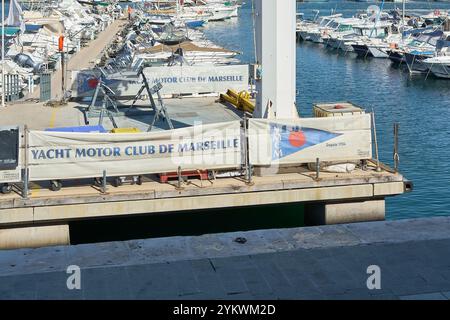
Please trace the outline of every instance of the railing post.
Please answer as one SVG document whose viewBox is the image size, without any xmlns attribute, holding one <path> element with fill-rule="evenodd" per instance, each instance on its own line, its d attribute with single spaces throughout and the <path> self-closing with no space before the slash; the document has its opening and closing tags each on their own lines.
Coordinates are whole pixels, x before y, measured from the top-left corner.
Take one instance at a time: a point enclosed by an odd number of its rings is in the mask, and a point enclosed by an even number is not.
<svg viewBox="0 0 450 320">
<path fill-rule="evenodd" d="M 183 189 L 182 184 L 183 181 L 182 176 L 182 171 L 181 166 L 179 166 L 177 172 L 177 176 L 178 180 L 177 183 L 176 190 L 181 190 Z"/>
<path fill-rule="evenodd" d="M 320 180 L 320 159 L 318 158 L 316 158 L 316 174 L 315 179 L 316 181 Z"/>
<path fill-rule="evenodd" d="M 399 145 L 398 147 L 399 140 L 398 142 L 399 136 L 399 123 L 395 123 L 394 126 L 394 154 L 393 152 L 394 168 L 395 172 L 397 173 L 399 169 L 399 160 L 400 162 L 399 153 Z"/>
<path fill-rule="evenodd" d="M 24 171 L 23 183 L 22 198 L 24 199 L 28 199 L 29 197 L 29 168 L 25 168 Z"/>
<path fill-rule="evenodd" d="M 249 145 L 248 141 L 249 137 L 248 128 L 249 120 L 248 122 L 247 112 L 244 112 L 243 124 L 244 134 L 244 141 L 243 145 L 244 153 L 244 159 L 245 163 L 244 164 L 246 172 L 246 184 L 249 186 L 253 185 L 252 176 L 252 167 L 250 163 L 249 154 Z"/>
<path fill-rule="evenodd" d="M 102 193 L 106 193 L 107 191 L 107 187 L 106 183 L 107 177 L 106 170 L 103 170 L 103 174 L 102 181 L 101 191 Z"/>
<path fill-rule="evenodd" d="M 375 149 L 376 163 L 376 171 L 379 172 L 381 171 L 379 156 L 378 142 L 377 139 L 377 132 L 375 118 L 375 114 L 373 109 L 372 107 L 372 112 L 371 114 L 373 130 L 374 138 Z"/>
<path fill-rule="evenodd" d="M 22 196 L 24 199 L 28 199 L 29 195 L 29 174 L 28 155 L 29 143 L 28 128 L 26 124 L 24 127 L 24 134 L 23 138 L 24 148 L 23 147 L 24 152 L 23 156 L 24 168 L 23 183 Z M 19 162 L 20 164 L 20 160 L 19 158 Z"/>
</svg>

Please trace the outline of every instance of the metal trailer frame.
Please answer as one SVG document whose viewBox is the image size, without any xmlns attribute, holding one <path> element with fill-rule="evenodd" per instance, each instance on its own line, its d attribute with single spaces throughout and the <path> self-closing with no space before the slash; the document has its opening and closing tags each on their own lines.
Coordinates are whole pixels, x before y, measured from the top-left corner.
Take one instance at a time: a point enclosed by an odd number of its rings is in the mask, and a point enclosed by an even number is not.
<svg viewBox="0 0 450 320">
<path fill-rule="evenodd" d="M 98 125 L 102 125 L 104 116 L 107 116 L 113 124 L 114 128 L 118 128 L 118 127 L 114 119 L 115 116 L 123 116 L 135 109 L 137 100 L 141 97 L 142 93 L 146 92 L 150 104 L 150 108 L 154 110 L 155 114 L 151 123 L 148 129 L 148 133 L 152 130 L 156 122 L 162 117 L 167 122 L 170 129 L 174 129 L 174 127 L 166 107 L 163 101 L 160 91 L 162 88 L 162 83 L 157 83 L 151 87 L 150 86 L 142 68 L 140 68 L 136 74 L 137 77 L 142 76 L 142 85 L 138 92 L 135 96 L 131 105 L 123 112 L 119 111 L 119 106 L 116 100 L 116 93 L 105 83 L 104 79 L 107 79 L 107 75 L 103 69 L 99 69 L 101 74 L 90 104 L 88 108 L 84 110 L 85 116 L 85 122 L 87 126 L 90 123 L 89 118 L 95 116 L 99 117 Z M 102 105 L 99 107 L 95 106 L 100 93 L 103 95 Z M 158 95 L 157 96 L 158 105 L 155 101 L 154 94 Z M 115 79 L 118 80 L 126 81 L 126 79 Z"/>
</svg>

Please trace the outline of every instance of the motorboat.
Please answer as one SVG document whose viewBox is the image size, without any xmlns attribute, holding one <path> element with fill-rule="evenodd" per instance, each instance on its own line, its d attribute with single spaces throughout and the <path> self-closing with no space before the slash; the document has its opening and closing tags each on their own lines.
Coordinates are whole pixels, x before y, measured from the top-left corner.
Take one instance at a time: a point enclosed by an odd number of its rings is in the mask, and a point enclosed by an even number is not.
<svg viewBox="0 0 450 320">
<path fill-rule="evenodd" d="M 439 78 L 443 78 L 450 79 L 450 56 L 439 56 L 435 57 L 429 58 L 423 60 L 422 62 L 428 69 L 433 75 Z"/>
</svg>

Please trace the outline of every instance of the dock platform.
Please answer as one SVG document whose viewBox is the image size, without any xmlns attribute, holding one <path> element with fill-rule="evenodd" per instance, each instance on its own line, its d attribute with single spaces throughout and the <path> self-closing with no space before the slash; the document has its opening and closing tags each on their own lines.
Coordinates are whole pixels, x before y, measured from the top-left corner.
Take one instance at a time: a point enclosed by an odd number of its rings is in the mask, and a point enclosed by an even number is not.
<svg viewBox="0 0 450 320">
<path fill-rule="evenodd" d="M 112 179 L 108 180 L 106 192 L 93 184 L 92 180 L 63 181 L 63 190 L 56 192 L 50 190 L 49 182 L 31 182 L 31 195 L 25 200 L 19 190 L 7 195 L 0 195 L 0 248 L 10 248 L 62 244 L 70 244 L 68 223 L 75 220 L 154 214 L 210 209 L 251 207 L 275 204 L 297 203 L 306 205 L 306 217 L 311 219 L 308 224 L 329 224 L 381 220 L 385 218 L 385 198 L 409 192 L 412 186 L 401 174 L 383 166 L 381 171 L 377 171 L 374 163 L 369 163 L 367 170 L 357 169 L 349 173 L 331 173 L 321 172 L 318 179 L 315 171 L 311 171 L 304 166 L 292 167 L 274 173 L 254 175 L 250 182 L 245 177 L 211 178 L 207 180 L 193 179 L 179 186 L 177 180 L 162 184 L 157 174 L 143 176 L 142 185 L 125 185 L 115 188 Z M 46 107 L 41 104 L 18 104 L 1 111 L 0 125 L 27 124 L 30 129 L 41 130 L 47 128 L 83 125 L 85 121 L 83 110 L 88 104 L 70 102 L 67 106 L 55 107 Z M 200 123 L 204 124 L 241 119 L 240 111 L 218 102 L 216 96 L 165 100 L 166 107 L 176 128 L 188 127 Z M 134 127 L 146 132 L 154 114 L 152 110 L 142 112 L 135 116 L 129 115 L 114 118 L 120 127 Z M 161 120 L 156 124 L 156 130 L 164 130 L 167 123 Z M 106 129 L 113 129 L 109 119 L 105 117 L 103 124 Z M 96 126 L 98 119 L 94 118 L 90 124 Z"/>
<path fill-rule="evenodd" d="M 182 190 L 177 190 L 177 182 L 162 184 L 157 176 L 145 176 L 142 185 L 124 185 L 116 188 L 108 184 L 107 192 L 103 193 L 89 181 L 84 181 L 89 184 L 75 185 L 83 181 L 71 182 L 59 192 L 52 192 L 45 183 L 41 184 L 33 183 L 29 199 L 24 199 L 17 193 L 6 195 L 0 195 L 0 227 L 19 225 L 30 225 L 48 223 L 63 223 L 73 219 L 80 219 L 142 214 L 163 213 L 230 207 L 256 206 L 280 203 L 299 203 L 327 201 L 361 201 L 373 199 L 382 199 L 405 192 L 405 182 L 403 176 L 386 172 L 362 171 L 344 174 L 321 173 L 320 181 L 315 181 L 315 173 L 299 167 L 299 172 L 252 178 L 253 185 L 247 185 L 246 181 L 240 177 L 211 180 L 191 180 L 186 184 L 182 184 Z"/>
</svg>

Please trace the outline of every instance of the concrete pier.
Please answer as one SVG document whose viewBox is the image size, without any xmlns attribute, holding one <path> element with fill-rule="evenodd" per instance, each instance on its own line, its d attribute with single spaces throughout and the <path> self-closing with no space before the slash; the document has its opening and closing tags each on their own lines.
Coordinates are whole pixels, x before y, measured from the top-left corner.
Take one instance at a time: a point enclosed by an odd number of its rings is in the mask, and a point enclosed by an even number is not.
<svg viewBox="0 0 450 320">
<path fill-rule="evenodd" d="M 64 245 L 70 244 L 69 226 L 67 225 L 56 225 L 32 227 L 12 228 L 0 230 L 0 248 L 5 249 L 15 249 L 27 247 L 29 248 L 36 247 Z"/>
<path fill-rule="evenodd" d="M 306 205 L 305 210 L 307 214 L 305 218 L 306 225 L 326 225 L 344 223 L 350 223 L 364 221 L 379 221 L 385 219 L 385 200 L 371 200 L 367 201 L 359 201 L 340 203 L 318 203 Z"/>
<path fill-rule="evenodd" d="M 0 251 L 0 299 L 376 299 L 428 299 L 439 300 L 450 299 L 450 217 L 437 217 L 422 219 L 361 223 L 343 225 L 255 231 L 208 235 L 197 237 L 178 237 L 32 249 Z M 81 290 L 69 290 L 66 285 L 68 266 L 78 266 L 81 270 Z M 378 266 L 380 271 L 380 289 L 368 289 L 368 266 Z M 246 243 L 236 243 L 236 237 L 246 238 Z"/>
</svg>

